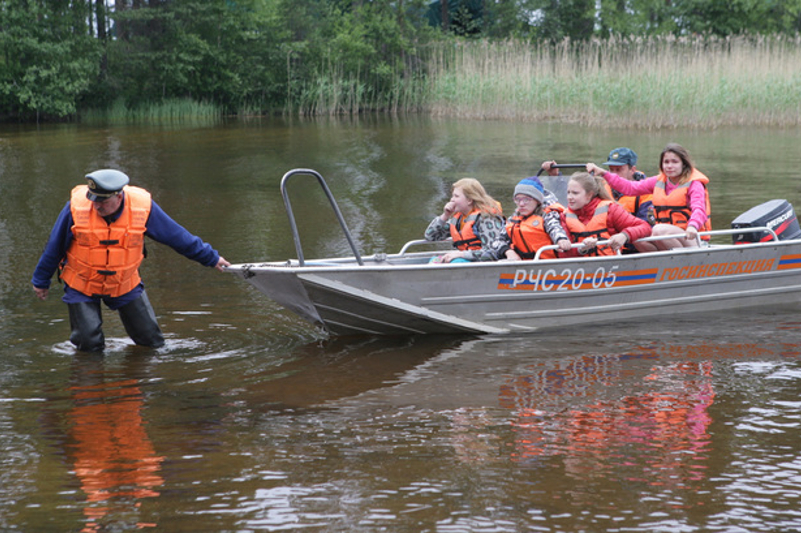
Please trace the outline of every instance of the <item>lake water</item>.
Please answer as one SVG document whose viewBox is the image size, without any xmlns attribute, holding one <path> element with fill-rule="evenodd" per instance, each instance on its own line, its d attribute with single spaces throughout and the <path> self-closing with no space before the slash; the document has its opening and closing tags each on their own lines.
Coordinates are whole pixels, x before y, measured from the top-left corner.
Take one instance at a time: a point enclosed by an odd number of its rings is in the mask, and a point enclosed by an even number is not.
<svg viewBox="0 0 801 533">
<path fill-rule="evenodd" d="M 639 169 L 653 175 L 666 142 L 683 143 L 712 181 L 713 224 L 720 229 L 753 205 L 779 197 L 801 206 L 799 130 L 632 131 L 586 129 L 578 126 L 455 121 L 416 118 L 299 121 L 259 120 L 190 127 L 46 125 L 0 127 L 0 468 L 0 531 L 196 531 L 589 532 L 756 532 L 801 530 L 801 319 L 795 306 L 682 318 L 619 328 L 590 327 L 528 336 L 328 339 L 236 278 L 196 264 L 153 242 L 141 272 L 168 343 L 159 351 L 131 346 L 115 313 L 104 313 L 109 347 L 103 355 L 76 354 L 68 341 L 68 321 L 57 283 L 46 303 L 35 300 L 29 279 L 55 217 L 85 173 L 107 166 L 122 169 L 180 223 L 213 244 L 231 262 L 284 259 L 296 255 L 278 187 L 282 174 L 295 167 L 315 168 L 326 177 L 363 253 L 397 251 L 407 240 L 419 238 L 430 219 L 441 210 L 453 180 L 476 176 L 507 207 L 516 181 L 535 172 L 545 158 L 565 163 L 602 162 L 611 148 L 631 145 L 640 155 Z M 316 189 L 299 180 L 290 188 L 307 258 L 348 253 L 347 244 Z"/>
</svg>

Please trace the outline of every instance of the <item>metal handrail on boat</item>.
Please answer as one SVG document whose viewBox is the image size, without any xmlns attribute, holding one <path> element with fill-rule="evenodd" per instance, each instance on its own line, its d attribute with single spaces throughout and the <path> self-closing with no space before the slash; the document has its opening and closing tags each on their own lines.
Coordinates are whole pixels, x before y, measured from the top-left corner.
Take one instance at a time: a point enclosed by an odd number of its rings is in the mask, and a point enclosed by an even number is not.
<svg viewBox="0 0 801 533">
<path fill-rule="evenodd" d="M 343 231 L 355 258 L 360 266 L 365 265 L 353 239 L 352 235 L 347 226 L 338 205 L 324 179 L 318 172 L 310 169 L 294 169 L 287 172 L 282 178 L 280 185 L 280 189 L 287 214 L 290 222 L 290 226 L 295 244 L 299 266 L 304 266 L 305 262 L 296 223 L 286 189 L 286 183 L 291 176 L 301 174 L 311 175 L 317 178 L 318 182 L 325 193 Z"/>
<path fill-rule="evenodd" d="M 546 251 L 553 250 L 559 250 L 559 246 L 555 244 L 551 245 L 544 246 L 538 249 L 533 260 L 535 261 L 540 259 L 541 254 Z M 608 244 L 611 240 L 602 240 L 596 242 L 596 247 L 602 247 Z M 582 243 L 571 243 L 571 249 L 582 247 Z M 621 255 L 620 249 L 615 255 Z"/>
<path fill-rule="evenodd" d="M 766 226 L 761 227 L 743 228 L 736 228 L 724 230 L 715 230 L 704 232 L 698 232 L 699 237 L 703 235 L 735 235 L 743 233 L 750 233 L 765 232 L 770 234 L 773 241 L 778 241 L 780 240 L 777 233 L 772 229 Z"/>
<path fill-rule="evenodd" d="M 765 232 L 770 234 L 774 241 L 779 241 L 778 236 L 772 228 L 764 227 L 754 227 L 752 228 L 742 228 L 722 230 L 715 230 L 698 232 L 698 240 L 700 248 L 700 237 L 708 235 L 710 236 L 731 235 L 735 234 Z M 669 235 L 645 237 L 637 240 L 637 242 L 646 241 L 658 241 L 672 239 L 679 237 L 686 237 L 686 233 L 679 233 Z M 558 245 L 548 245 L 538 249 L 533 260 L 539 260 L 542 253 L 545 251 L 558 249 Z M 597 242 L 597 246 L 606 244 L 609 240 Z M 571 249 L 580 246 L 582 243 L 573 243 Z"/>
<path fill-rule="evenodd" d="M 769 233 L 774 241 L 780 240 L 774 230 L 768 227 L 752 227 L 750 228 L 740 228 L 721 230 L 702 231 L 697 233 L 697 240 L 699 244 L 702 236 L 712 236 L 733 235 L 745 233 L 757 233 L 762 232 Z M 648 242 L 653 241 L 666 240 L 678 237 L 676 236 L 686 237 L 686 232 L 677 234 L 658 236 L 651 236 L 638 239 L 638 243 L 643 241 Z"/>
<path fill-rule="evenodd" d="M 722 230 L 715 230 L 698 232 L 697 242 L 701 248 L 700 237 L 708 235 L 712 236 L 731 235 L 746 233 L 753 233 L 762 232 L 769 233 L 774 241 L 779 241 L 778 236 L 773 229 L 766 227 L 755 227 L 751 228 L 742 228 Z M 421 239 L 410 241 L 404 244 L 399 253 L 403 257 L 411 246 L 452 242 L 450 239 L 442 241 L 431 241 Z M 666 240 L 682 236 L 686 236 L 686 233 L 668 235 L 644 237 L 637 241 L 655 241 Z M 540 259 L 541 253 L 545 251 L 558 249 L 558 245 L 549 245 L 540 248 L 535 255 L 534 260 Z M 597 246 L 602 246 L 607 244 L 608 240 L 597 242 Z M 581 246 L 581 243 L 573 243 L 571 249 Z"/>
<path fill-rule="evenodd" d="M 441 245 L 445 243 L 452 244 L 452 240 L 453 239 L 449 238 L 444 240 L 438 241 L 432 241 L 421 239 L 409 241 L 403 245 L 398 255 L 404 256 L 410 247 L 414 246 L 425 245 Z"/>
</svg>

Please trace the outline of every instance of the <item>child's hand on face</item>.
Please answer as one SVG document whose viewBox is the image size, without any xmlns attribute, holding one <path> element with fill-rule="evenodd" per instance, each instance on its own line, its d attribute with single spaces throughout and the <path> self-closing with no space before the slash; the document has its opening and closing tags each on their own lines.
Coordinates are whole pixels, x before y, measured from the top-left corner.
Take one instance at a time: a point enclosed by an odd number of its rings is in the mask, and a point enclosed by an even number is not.
<svg viewBox="0 0 801 533">
<path fill-rule="evenodd" d="M 443 215 L 445 219 L 450 218 L 453 214 L 455 211 L 455 206 L 454 202 L 450 201 L 446 203 L 443 209 Z"/>
</svg>

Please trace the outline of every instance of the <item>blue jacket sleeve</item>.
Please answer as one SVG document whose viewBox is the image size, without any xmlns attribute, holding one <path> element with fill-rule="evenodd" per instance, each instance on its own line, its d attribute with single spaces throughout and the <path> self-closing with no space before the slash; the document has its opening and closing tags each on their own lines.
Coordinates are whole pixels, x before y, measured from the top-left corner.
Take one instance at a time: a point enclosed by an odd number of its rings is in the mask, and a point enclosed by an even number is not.
<svg viewBox="0 0 801 533">
<path fill-rule="evenodd" d="M 60 213 L 51 231 L 48 241 L 34 271 L 32 279 L 32 284 L 38 288 L 49 288 L 51 284 L 51 280 L 65 254 L 72 240 L 72 235 L 71 228 L 73 224 L 69 200 Z"/>
<path fill-rule="evenodd" d="M 203 265 L 212 267 L 216 265 L 220 257 L 219 253 L 210 245 L 188 231 L 166 214 L 155 201 L 152 201 L 151 211 L 147 222 L 145 235 L 160 243 L 169 246 L 182 255 Z"/>
<path fill-rule="evenodd" d="M 649 221 L 648 214 L 653 205 L 651 200 L 643 202 L 639 205 L 639 208 L 635 214 L 636 217 L 644 220 Z"/>
</svg>

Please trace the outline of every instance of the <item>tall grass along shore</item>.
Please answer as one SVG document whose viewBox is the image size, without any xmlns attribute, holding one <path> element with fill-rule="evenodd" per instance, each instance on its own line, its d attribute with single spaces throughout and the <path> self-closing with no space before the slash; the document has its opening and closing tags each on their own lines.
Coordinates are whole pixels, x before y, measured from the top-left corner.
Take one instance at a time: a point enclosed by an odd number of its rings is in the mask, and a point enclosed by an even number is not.
<svg viewBox="0 0 801 533">
<path fill-rule="evenodd" d="M 216 122 L 222 115 L 222 108 L 211 103 L 194 101 L 190 99 L 170 99 L 154 104 L 146 104 L 134 107 L 128 107 L 121 99 L 117 99 L 108 109 L 90 109 L 81 113 L 81 121 L 87 123 L 99 123 L 118 124 L 143 123 L 194 125 L 206 125 Z"/>
<path fill-rule="evenodd" d="M 564 42 L 556 46 L 511 41 L 502 43 L 474 42 L 435 49 L 430 57 L 426 109 L 431 115 L 484 119 L 504 119 L 572 122 L 593 126 L 623 126 L 645 128 L 710 128 L 729 125 L 798 126 L 801 122 L 801 38 L 767 37 L 740 37 L 721 39 L 706 37 L 656 37 L 648 39 L 618 39 Z"/>
<path fill-rule="evenodd" d="M 295 111 L 302 115 L 329 115 L 354 114 L 368 110 L 427 113 L 435 116 L 486 119 L 571 122 L 594 127 L 681 128 L 711 128 L 733 125 L 751 125 L 789 127 L 801 125 L 801 37 L 761 36 L 720 38 L 696 36 L 680 38 L 670 36 L 647 38 L 617 38 L 572 42 L 567 40 L 555 45 L 549 43 L 466 41 L 436 43 L 421 52 L 421 70 L 409 76 L 409 69 L 397 70 L 391 93 L 382 92 L 366 78 L 346 77 L 333 67 L 299 91 Z"/>
</svg>

